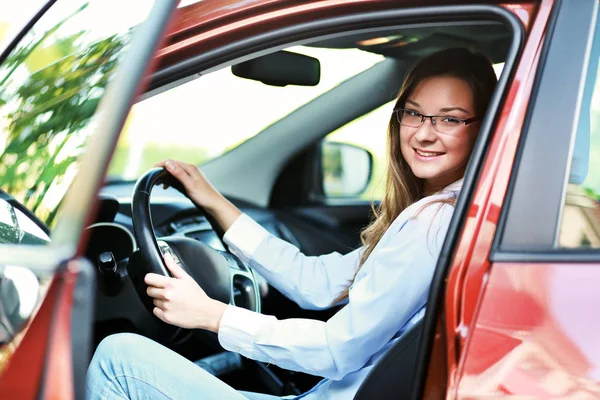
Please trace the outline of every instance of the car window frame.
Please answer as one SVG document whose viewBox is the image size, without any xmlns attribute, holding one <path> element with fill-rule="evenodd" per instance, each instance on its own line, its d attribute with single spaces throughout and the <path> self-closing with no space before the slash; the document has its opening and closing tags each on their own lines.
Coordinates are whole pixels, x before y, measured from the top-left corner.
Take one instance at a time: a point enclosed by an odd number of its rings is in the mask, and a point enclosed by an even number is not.
<svg viewBox="0 0 600 400">
<path fill-rule="evenodd" d="M 556 246 L 569 176 L 569 172 L 587 73 L 599 4 L 597 0 L 591 0 L 586 3 L 576 3 L 561 0 L 557 5 L 554 12 L 556 20 L 547 36 L 527 113 L 527 117 L 518 147 L 490 256 L 492 262 L 569 262 L 599 261 L 600 253 L 594 250 L 561 248 Z M 564 76 L 575 76 L 576 85 L 564 85 Z M 535 199 L 531 199 L 531 185 L 535 185 Z M 565 59 L 565 54 L 571 54 L 567 62 L 559 62 Z M 583 36 L 587 40 L 577 42 Z"/>
<path fill-rule="evenodd" d="M 2 64 L 24 37 L 39 20 L 52 6 L 57 0 L 49 0 L 43 5 L 39 9 L 32 17 L 14 37 L 8 42 L 7 46 L 4 47 L 0 53 L 0 64 Z"/>
<path fill-rule="evenodd" d="M 114 76 L 108 84 L 105 92 L 92 118 L 95 119 L 91 142 L 81 159 L 80 169 L 67 192 L 59 209 L 61 214 L 51 235 L 51 242 L 47 245 L 3 245 L 0 255 L 0 265 L 17 265 L 29 268 L 40 277 L 51 275 L 66 260 L 71 259 L 83 250 L 86 237 L 82 234 L 84 227 L 93 217 L 98 193 L 103 181 L 106 168 L 126 117 L 149 72 L 154 54 L 164 37 L 163 33 L 168 26 L 176 8 L 173 1 L 156 0 L 146 19 L 135 29 L 129 48 L 123 52 Z M 31 20 L 6 48 L 0 57 L 0 63 L 4 61 L 30 30 L 57 0 L 50 0 Z"/>
<path fill-rule="evenodd" d="M 518 65 L 518 59 L 525 42 L 525 30 L 521 22 L 516 15 L 501 7 L 493 5 L 470 6 L 464 5 L 460 8 L 466 9 L 477 7 L 483 12 L 491 14 L 511 29 L 513 34 L 510 46 L 503 69 L 483 120 L 481 126 L 478 138 L 474 146 L 470 160 L 465 173 L 461 193 L 454 206 L 454 212 L 447 231 L 434 272 L 427 301 L 426 313 L 423 319 L 423 326 L 419 344 L 417 363 L 415 370 L 415 383 L 411 399 L 416 400 L 421 399 L 424 395 L 438 319 L 444 305 L 444 298 L 448 275 L 457 245 L 479 180 L 500 111 L 505 101 L 512 78 Z"/>
</svg>

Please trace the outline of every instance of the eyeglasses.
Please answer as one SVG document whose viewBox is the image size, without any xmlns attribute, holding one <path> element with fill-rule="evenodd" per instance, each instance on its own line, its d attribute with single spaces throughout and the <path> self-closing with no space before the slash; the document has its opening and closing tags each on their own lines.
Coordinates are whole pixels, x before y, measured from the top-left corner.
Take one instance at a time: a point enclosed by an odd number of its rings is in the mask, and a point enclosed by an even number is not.
<svg viewBox="0 0 600 400">
<path fill-rule="evenodd" d="M 417 128 L 421 127 L 425 120 L 426 119 L 430 119 L 432 125 L 435 130 L 441 133 L 448 134 L 456 133 L 460 128 L 480 120 L 482 118 L 476 117 L 467 119 L 463 119 L 451 116 L 428 116 L 411 109 L 397 108 L 393 110 L 396 115 L 397 120 L 401 125 L 409 127 Z"/>
</svg>

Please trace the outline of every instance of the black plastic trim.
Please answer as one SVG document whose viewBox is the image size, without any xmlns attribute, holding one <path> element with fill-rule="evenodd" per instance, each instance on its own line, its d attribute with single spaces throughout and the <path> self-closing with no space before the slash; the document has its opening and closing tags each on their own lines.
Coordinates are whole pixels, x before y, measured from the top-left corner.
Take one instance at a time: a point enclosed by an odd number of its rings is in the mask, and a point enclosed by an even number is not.
<svg viewBox="0 0 600 400">
<path fill-rule="evenodd" d="M 455 210 L 436 266 L 427 303 L 423 329 L 419 345 L 419 354 L 415 376 L 415 385 L 412 399 L 422 399 L 434 338 L 438 315 L 442 308 L 446 285 L 446 280 L 457 243 L 465 221 L 467 212 L 488 150 L 488 145 L 491 140 L 499 108 L 504 102 L 508 85 L 514 74 L 514 68 L 524 41 L 524 31 L 521 23 L 515 15 L 500 7 L 491 6 L 473 6 L 482 12 L 485 11 L 494 15 L 510 27 L 513 33 L 512 41 L 503 72 L 499 80 L 497 88 L 491 101 L 481 127 L 479 136 L 472 153 L 471 159 L 465 174 L 464 183 L 455 206 Z M 469 9 L 469 5 L 461 8 Z"/>
<path fill-rule="evenodd" d="M 43 231 L 46 235 L 50 235 L 50 231 L 48 227 L 33 213 L 12 196 L 8 193 L 1 189 L 0 190 L 0 199 L 4 200 L 8 203 L 13 207 L 21 212 L 26 216 Z"/>
<path fill-rule="evenodd" d="M 518 143 L 513 164 L 513 169 L 510 176 L 505 196 L 505 200 L 499 216 L 498 223 L 492 245 L 491 258 L 496 251 L 500 246 L 503 233 L 515 186 L 513 177 L 518 174 L 523 154 L 525 139 L 529 130 L 531 118 L 526 118 L 523 124 L 521 139 Z M 546 39 L 541 49 L 536 76 L 533 83 L 530 97 L 531 101 L 529 103 L 526 110 L 526 116 L 530 116 L 534 107 L 535 100 L 538 96 L 540 83 L 546 64 L 551 41 Z M 562 0 L 557 0 L 553 9 L 550 14 L 547 24 L 547 29 L 546 38 L 553 37 L 560 7 Z"/>
<path fill-rule="evenodd" d="M 86 374 L 88 366 L 91 361 L 95 297 L 96 291 L 95 289 L 96 279 L 95 271 L 91 263 L 86 258 L 79 258 L 76 262 L 78 269 L 79 269 L 73 295 L 73 306 L 71 312 L 71 344 L 73 377 L 74 391 L 75 399 L 85 399 Z"/>
<path fill-rule="evenodd" d="M 560 251 L 555 251 L 551 250 L 545 251 L 504 251 L 491 253 L 490 262 L 511 263 L 541 263 L 545 264 L 564 263 L 590 263 L 597 265 L 600 258 L 600 254 L 597 249 L 587 249 L 583 251 L 574 249 L 560 249 Z"/>
<path fill-rule="evenodd" d="M 517 163 L 518 167 L 513 173 L 509 183 L 510 196 L 504 206 L 498 232 L 500 249 L 509 251 L 550 249 L 555 246 L 557 230 L 561 214 L 568 174 L 568 168 L 582 93 L 581 84 L 585 77 L 584 70 L 589 59 L 590 27 L 594 20 L 598 1 L 584 2 L 563 1 L 554 10 L 555 26 L 545 43 L 552 43 L 552 47 L 547 47 L 542 71 L 536 78 L 536 92 L 531 101 L 523 137 L 520 141 Z M 565 84 L 565 76 L 572 82 L 576 79 L 577 85 Z M 536 188 L 533 196 L 531 187 Z"/>
<path fill-rule="evenodd" d="M 0 64 L 3 63 L 8 56 L 14 49 L 23 38 L 31 29 L 46 12 L 57 0 L 48 0 L 39 10 L 33 17 L 13 39 L 0 55 Z"/>
<path fill-rule="evenodd" d="M 147 88 L 148 92 L 176 81 L 218 66 L 240 57 L 278 46 L 343 32 L 355 32 L 359 30 L 379 28 L 386 25 L 408 24 L 415 23 L 421 24 L 429 22 L 434 23 L 490 20 L 503 21 L 501 13 L 507 11 L 499 7 L 488 5 L 451 5 L 449 6 L 425 7 L 358 13 L 351 15 L 327 18 L 298 24 L 247 38 L 216 48 L 155 72 Z M 494 12 L 490 13 L 490 9 L 503 10 Z"/>
</svg>

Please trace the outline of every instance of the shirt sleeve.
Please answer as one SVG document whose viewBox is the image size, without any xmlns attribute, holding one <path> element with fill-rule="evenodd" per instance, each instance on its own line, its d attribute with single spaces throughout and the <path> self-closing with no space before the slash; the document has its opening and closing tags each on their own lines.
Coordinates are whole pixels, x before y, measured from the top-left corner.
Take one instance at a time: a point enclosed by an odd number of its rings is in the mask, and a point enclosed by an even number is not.
<svg viewBox="0 0 600 400">
<path fill-rule="evenodd" d="M 246 214 L 242 214 L 225 233 L 224 238 L 231 252 L 237 256 L 243 262 L 248 265 L 286 296 L 305 309 L 322 309 L 330 307 L 335 299 L 343 290 L 349 286 L 357 270 L 361 248 L 344 255 L 336 253 L 316 257 L 303 255 L 299 249 L 291 244 L 272 235 Z"/>
<path fill-rule="evenodd" d="M 407 221 L 394 232 L 390 232 L 386 242 L 377 246 L 358 274 L 349 292 L 349 303 L 326 322 L 306 319 L 291 319 L 279 320 L 272 316 L 263 315 L 244 309 L 229 305 L 222 318 L 218 334 L 220 343 L 225 349 L 238 352 L 249 358 L 277 365 L 283 368 L 339 380 L 349 373 L 359 369 L 396 334 L 425 303 L 440 249 L 444 239 L 452 212 L 452 207 L 447 204 L 439 207 L 427 207 L 416 217 Z"/>
</svg>

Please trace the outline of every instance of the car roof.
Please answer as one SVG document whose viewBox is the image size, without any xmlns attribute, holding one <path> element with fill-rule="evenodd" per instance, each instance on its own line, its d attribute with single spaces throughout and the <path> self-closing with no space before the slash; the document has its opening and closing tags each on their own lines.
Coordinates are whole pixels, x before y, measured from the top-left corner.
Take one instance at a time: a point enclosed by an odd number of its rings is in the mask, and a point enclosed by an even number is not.
<svg viewBox="0 0 600 400">
<path fill-rule="evenodd" d="M 232 40 L 228 34 L 233 30 L 266 23 L 273 29 L 290 23 L 288 19 L 303 13 L 318 11 L 319 15 L 330 16 L 350 15 L 356 11 L 382 11 L 409 6 L 423 6 L 448 5 L 465 2 L 450 0 L 329 0 L 323 1 L 257 0 L 236 1 L 228 0 L 202 1 L 179 8 L 174 22 L 168 32 L 162 47 L 157 53 L 157 71 L 171 67 L 202 52 L 201 42 L 216 41 L 217 45 L 223 45 Z M 479 22 L 470 24 L 440 23 L 429 26 L 420 26 L 386 32 L 379 32 L 370 37 L 362 35 L 347 35 L 342 38 L 331 39 L 309 44 L 311 46 L 333 48 L 356 48 L 390 57 L 403 59 L 410 61 L 420 58 L 437 49 L 452 47 L 468 47 L 482 51 L 489 56 L 494 63 L 503 62 L 510 42 L 510 31 L 503 25 L 494 21 Z M 367 39 L 386 38 L 385 44 Z M 500 0 L 488 0 L 481 3 L 500 4 Z"/>
<path fill-rule="evenodd" d="M 180 16 L 171 30 L 175 36 L 192 30 L 202 24 L 209 23 L 214 23 L 220 20 L 227 19 L 234 20 L 242 17 L 246 18 L 250 17 L 257 18 L 272 13 L 276 14 L 283 10 L 292 8 L 299 9 L 313 9 L 320 8 L 331 11 L 331 14 L 336 14 L 335 9 L 352 5 L 368 5 L 369 7 L 387 9 L 413 6 L 442 6 L 456 4 L 464 4 L 465 0 L 396 0 L 392 1 L 386 0 L 332 0 L 326 1 L 304 0 L 212 0 L 208 1 L 201 1 L 181 7 L 178 11 Z M 498 5 L 506 3 L 506 1 L 498 0 L 479 0 L 478 4 L 485 4 Z M 510 3 L 534 3 L 535 1 L 522 1 L 517 0 Z"/>
</svg>

